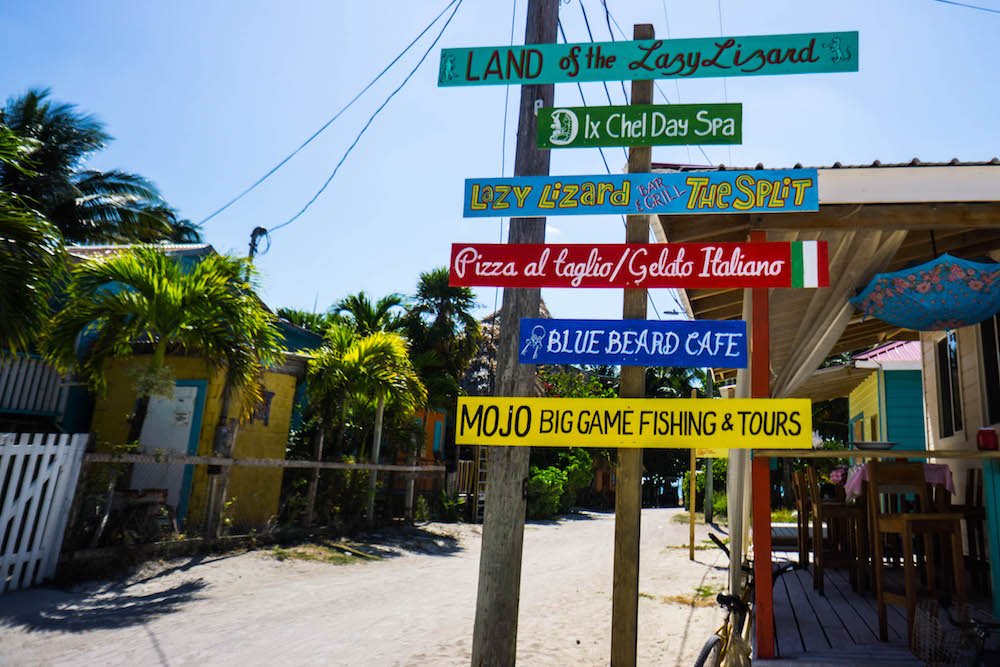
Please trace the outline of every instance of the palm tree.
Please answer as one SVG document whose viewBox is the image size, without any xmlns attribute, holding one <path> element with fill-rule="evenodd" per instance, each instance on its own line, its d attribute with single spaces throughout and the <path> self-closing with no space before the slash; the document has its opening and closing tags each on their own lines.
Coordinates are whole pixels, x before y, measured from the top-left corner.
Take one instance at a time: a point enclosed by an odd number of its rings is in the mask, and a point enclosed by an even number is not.
<svg viewBox="0 0 1000 667">
<path fill-rule="evenodd" d="M 376 332 L 385 332 L 400 331 L 403 326 L 403 322 L 393 309 L 401 308 L 403 301 L 401 296 L 397 294 L 391 294 L 381 298 L 373 303 L 363 291 L 357 294 L 347 296 L 336 303 L 331 309 L 331 314 L 346 316 L 347 324 L 361 336 L 366 336 Z"/>
<path fill-rule="evenodd" d="M 442 267 L 420 275 L 416 293 L 411 302 L 406 318 L 406 330 L 417 354 L 430 355 L 437 363 L 425 364 L 424 368 L 436 374 L 443 373 L 448 377 L 450 388 L 446 390 L 439 404 L 457 396 L 458 385 L 478 349 L 481 335 L 479 323 L 470 311 L 476 306 L 472 289 L 449 286 L 449 269 Z"/>
<path fill-rule="evenodd" d="M 169 394 L 174 384 L 165 360 L 168 352 L 198 354 L 213 368 L 225 370 L 228 394 L 240 398 L 243 418 L 249 416 L 262 399 L 261 377 L 264 369 L 279 362 L 281 345 L 275 319 L 254 294 L 255 274 L 247 260 L 227 256 L 209 255 L 190 267 L 152 247 L 136 247 L 103 260 L 80 263 L 72 269 L 65 304 L 50 323 L 43 345 L 48 358 L 62 368 L 72 368 L 96 390 L 103 390 L 105 362 L 112 358 L 133 356 L 138 345 L 152 346 L 152 355 L 144 372 L 137 376 L 137 401 L 128 441 L 133 442 L 139 438 L 151 395 Z M 83 344 L 82 357 L 78 362 L 79 340 L 91 341 Z"/>
<path fill-rule="evenodd" d="M 365 394 L 377 401 L 371 457 L 371 461 L 377 465 L 379 459 L 383 419 L 386 402 L 390 401 L 405 412 L 411 412 L 426 402 L 426 391 L 415 371 L 410 360 L 408 347 L 404 338 L 396 333 L 376 332 L 359 340 L 354 347 L 359 357 L 366 359 L 366 363 L 360 368 L 360 384 Z M 377 472 L 373 470 L 370 478 L 369 499 L 367 519 L 370 524 L 374 519 L 374 506 L 377 476 Z"/>
<path fill-rule="evenodd" d="M 164 240 L 190 242 L 200 240 L 200 230 L 189 221 L 180 219 L 162 198 L 153 184 L 141 176 L 120 170 L 102 171 L 83 169 L 83 165 L 95 153 L 105 148 L 112 139 L 101 122 L 91 115 L 79 112 L 74 105 L 49 101 L 49 89 L 32 89 L 23 95 L 9 98 L 0 112 L 0 122 L 21 138 L 33 140 L 37 145 L 30 155 L 31 172 L 0 163 L 0 189 L 19 196 L 27 201 L 59 229 L 67 243 L 103 243 L 154 242 Z"/>
<path fill-rule="evenodd" d="M 63 253 L 62 240 L 57 230 L 16 196 L 0 190 L 0 353 L 28 348 L 35 332 L 40 329 L 43 318 L 48 314 L 51 288 L 62 267 Z M 27 171 L 22 160 L 31 149 L 31 144 L 19 138 L 0 124 L 0 165 L 10 169 Z"/>
<path fill-rule="evenodd" d="M 384 413 L 388 404 L 404 412 L 412 412 L 426 401 L 426 391 L 412 365 L 405 339 L 397 333 L 377 331 L 363 337 L 345 326 L 334 325 L 328 330 L 325 346 L 315 353 L 308 372 L 310 397 L 317 406 L 321 419 L 327 424 L 338 421 L 338 448 L 342 443 L 349 405 L 375 404 L 375 421 L 370 460 L 377 464 L 380 452 Z M 373 520 L 375 487 L 377 475 L 373 472 L 370 478 L 369 521 Z"/>
</svg>

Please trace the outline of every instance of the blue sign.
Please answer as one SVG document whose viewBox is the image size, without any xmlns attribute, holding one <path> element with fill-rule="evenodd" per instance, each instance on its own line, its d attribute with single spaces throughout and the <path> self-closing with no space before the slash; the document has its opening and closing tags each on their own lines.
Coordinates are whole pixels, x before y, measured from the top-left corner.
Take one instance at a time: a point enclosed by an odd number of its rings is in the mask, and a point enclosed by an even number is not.
<svg viewBox="0 0 1000 667">
<path fill-rule="evenodd" d="M 584 176 L 532 176 L 508 178 L 470 179 L 465 180 L 464 217 L 541 217 L 557 215 L 618 214 L 724 214 L 764 212 L 769 213 L 819 211 L 818 172 L 814 169 L 677 172 Z"/>
<path fill-rule="evenodd" d="M 520 321 L 519 362 L 529 364 L 604 364 L 608 365 L 746 368 L 748 359 L 746 322 L 742 320 L 711 321 L 707 320 L 568 320 L 525 318 Z"/>
</svg>

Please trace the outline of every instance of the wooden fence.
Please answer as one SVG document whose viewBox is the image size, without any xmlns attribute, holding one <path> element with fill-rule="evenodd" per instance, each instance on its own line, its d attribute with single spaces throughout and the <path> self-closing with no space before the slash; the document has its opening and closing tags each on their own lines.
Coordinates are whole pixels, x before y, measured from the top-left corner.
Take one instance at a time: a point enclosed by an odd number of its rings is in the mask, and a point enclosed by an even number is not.
<svg viewBox="0 0 1000 667">
<path fill-rule="evenodd" d="M 0 411 L 7 413 L 18 413 L 56 415 L 63 411 L 66 393 L 66 388 L 59 373 L 51 366 L 37 359 L 22 355 L 0 358 Z"/>
<path fill-rule="evenodd" d="M 89 438 L 87 434 L 16 434 L 0 433 L 0 594 L 39 583 L 53 576 L 58 559 L 68 516 L 77 484 L 82 458 Z"/>
</svg>

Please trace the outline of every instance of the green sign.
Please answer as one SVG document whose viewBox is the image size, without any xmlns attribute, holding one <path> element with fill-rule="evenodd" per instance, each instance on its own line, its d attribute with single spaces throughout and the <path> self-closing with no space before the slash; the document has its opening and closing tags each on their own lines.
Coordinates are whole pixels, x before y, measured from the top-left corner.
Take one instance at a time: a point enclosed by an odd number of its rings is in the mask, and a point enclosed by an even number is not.
<svg viewBox="0 0 1000 667">
<path fill-rule="evenodd" d="M 503 85 L 522 83 L 540 84 L 585 81 L 630 80 L 799 74 L 858 71 L 858 32 L 841 32 L 616 42 L 461 48 L 442 49 L 438 86 Z"/>
<path fill-rule="evenodd" d="M 537 146 L 543 148 L 717 144 L 740 144 L 742 139 L 742 104 L 695 104 L 544 108 L 538 109 Z"/>
</svg>

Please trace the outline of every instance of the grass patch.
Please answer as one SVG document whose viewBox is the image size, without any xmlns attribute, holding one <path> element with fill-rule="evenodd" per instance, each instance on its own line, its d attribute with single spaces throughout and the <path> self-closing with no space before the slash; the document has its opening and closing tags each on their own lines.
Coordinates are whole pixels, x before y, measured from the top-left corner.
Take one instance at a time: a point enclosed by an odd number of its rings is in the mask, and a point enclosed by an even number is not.
<svg viewBox="0 0 1000 667">
<path fill-rule="evenodd" d="M 689 524 L 689 512 L 679 512 L 671 517 L 671 522 L 679 524 Z M 713 518 L 714 522 L 720 525 L 727 525 L 727 516 L 716 514 Z M 704 524 L 705 522 L 704 512 L 695 512 L 695 522 L 698 524 Z"/>
<path fill-rule="evenodd" d="M 704 599 L 690 595 L 669 595 L 662 598 L 664 602 L 678 604 L 690 607 L 714 607 L 717 603 L 713 600 Z"/>
<path fill-rule="evenodd" d="M 710 599 L 714 601 L 715 597 L 723 590 L 721 586 L 704 585 L 700 585 L 695 588 L 695 595 L 700 599 L 706 600 Z"/>
<path fill-rule="evenodd" d="M 649 599 L 651 600 L 655 600 L 655 596 L 651 594 L 643 592 L 639 592 L 638 596 L 641 598 Z"/>
<path fill-rule="evenodd" d="M 771 510 L 771 519 L 772 523 L 796 523 L 796 515 L 794 509 L 784 508 Z"/>
<path fill-rule="evenodd" d="M 331 545 L 311 543 L 307 543 L 293 547 L 284 547 L 276 546 L 272 548 L 271 553 L 277 561 L 296 560 L 321 562 L 338 565 L 342 565 L 365 560 L 380 560 L 376 556 L 359 557 L 353 549 L 349 551 L 340 548 L 336 545 Z"/>
</svg>

